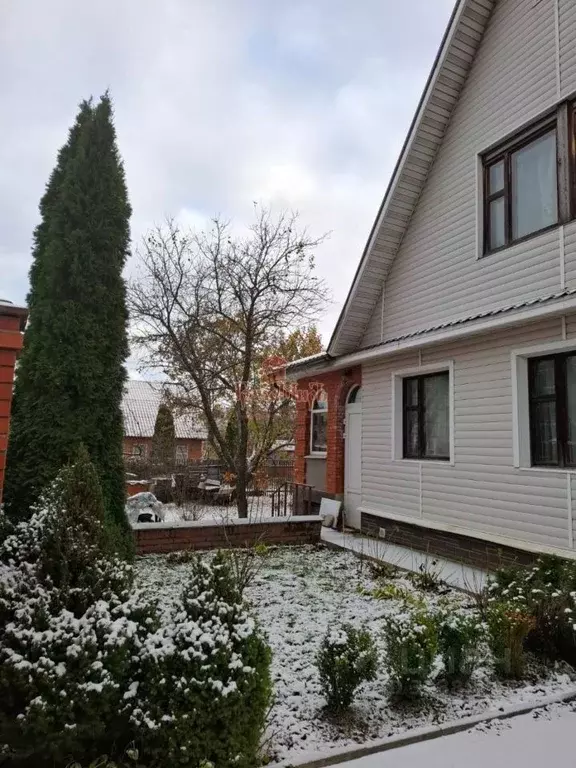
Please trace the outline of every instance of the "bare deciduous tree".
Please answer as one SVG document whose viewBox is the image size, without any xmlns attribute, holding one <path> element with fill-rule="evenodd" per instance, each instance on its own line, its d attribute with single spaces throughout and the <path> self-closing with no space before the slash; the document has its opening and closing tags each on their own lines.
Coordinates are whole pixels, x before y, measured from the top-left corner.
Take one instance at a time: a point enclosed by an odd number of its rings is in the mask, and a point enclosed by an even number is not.
<svg viewBox="0 0 576 768">
<path fill-rule="evenodd" d="M 135 341 L 145 348 L 147 364 L 161 367 L 179 387 L 182 394 L 175 406 L 197 408 L 203 414 L 213 447 L 220 459 L 235 476 L 239 516 L 248 516 L 247 485 L 276 438 L 275 424 L 290 402 L 285 391 L 276 389 L 256 372 L 265 354 L 290 330 L 315 321 L 327 300 L 327 288 L 314 274 L 314 250 L 321 241 L 298 228 L 297 215 L 284 213 L 274 217 L 269 210 L 256 207 L 256 221 L 244 237 L 234 237 L 229 224 L 217 218 L 207 233 L 184 232 L 172 221 L 148 234 L 139 253 L 139 274 L 130 287 L 130 307 L 135 329 Z M 236 417 L 235 440 L 226 439 L 226 416 L 232 409 Z M 258 430 L 250 430 L 250 423 L 258 414 Z"/>
</svg>

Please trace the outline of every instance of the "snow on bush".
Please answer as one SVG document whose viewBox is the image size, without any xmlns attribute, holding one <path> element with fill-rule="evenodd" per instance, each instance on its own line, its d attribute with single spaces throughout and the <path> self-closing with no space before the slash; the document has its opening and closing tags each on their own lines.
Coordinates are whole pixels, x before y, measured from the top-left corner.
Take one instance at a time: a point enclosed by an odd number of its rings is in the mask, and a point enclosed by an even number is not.
<svg viewBox="0 0 576 768">
<path fill-rule="evenodd" d="M 351 705 L 356 690 L 361 683 L 376 679 L 378 655 L 374 641 L 368 630 L 355 628 L 348 624 L 328 630 L 322 641 L 316 660 L 322 689 L 327 701 L 328 709 L 335 712 L 342 711 Z"/>
<path fill-rule="evenodd" d="M 485 634 L 485 627 L 477 614 L 457 612 L 452 606 L 441 612 L 438 617 L 438 644 L 444 665 L 444 672 L 446 679 L 450 682 L 464 682 L 470 678 L 478 660 L 479 652 L 479 646 Z"/>
<path fill-rule="evenodd" d="M 502 602 L 532 616 L 534 620 L 528 639 L 529 644 L 532 649 L 551 658 L 563 658 L 573 664 L 576 662 L 576 563 L 552 556 L 541 556 L 532 567 L 519 566 L 504 568 L 498 571 L 488 587 L 488 592 L 491 604 Z"/>
<path fill-rule="evenodd" d="M 217 558 L 212 565 L 198 563 L 179 600 L 162 613 L 155 602 L 132 589 L 132 566 L 109 555 L 102 506 L 79 503 L 95 477 L 86 455 L 74 465 L 66 468 L 42 501 L 37 511 L 0 544 L 0 740 L 16 758 L 31 758 L 38 766 L 67 762 L 69 756 L 88 761 L 101 754 L 120 755 L 132 741 L 140 747 L 143 760 L 150 766 L 172 764 L 196 766 L 207 759 L 219 767 L 253 767 L 270 695 L 269 651 L 236 589 L 229 569 Z"/>
<path fill-rule="evenodd" d="M 385 661 L 390 679 L 399 694 L 405 696 L 416 695 L 420 686 L 428 679 L 433 667 L 438 647 L 438 632 L 435 617 L 423 608 L 407 609 L 405 612 L 389 616 L 384 627 L 384 633 L 387 650 Z"/>
</svg>

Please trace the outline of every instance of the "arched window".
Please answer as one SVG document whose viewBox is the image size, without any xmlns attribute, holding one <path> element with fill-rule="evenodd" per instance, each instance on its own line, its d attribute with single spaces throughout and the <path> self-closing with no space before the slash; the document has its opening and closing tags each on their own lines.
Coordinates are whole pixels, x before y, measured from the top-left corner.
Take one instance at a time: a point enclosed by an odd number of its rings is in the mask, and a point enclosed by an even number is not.
<svg viewBox="0 0 576 768">
<path fill-rule="evenodd" d="M 327 417 L 328 403 L 325 393 L 319 393 L 313 403 L 311 411 L 310 440 L 310 453 L 326 453 L 327 447 Z"/>
<path fill-rule="evenodd" d="M 347 404 L 360 403 L 362 399 L 361 386 L 354 386 L 349 392 L 347 400 Z"/>
</svg>

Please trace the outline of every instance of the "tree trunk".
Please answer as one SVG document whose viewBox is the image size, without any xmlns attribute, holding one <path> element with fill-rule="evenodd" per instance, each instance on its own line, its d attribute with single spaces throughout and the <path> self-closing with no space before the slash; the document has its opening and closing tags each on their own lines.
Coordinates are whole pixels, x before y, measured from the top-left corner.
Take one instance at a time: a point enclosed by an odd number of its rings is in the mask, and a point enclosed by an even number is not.
<svg viewBox="0 0 576 768">
<path fill-rule="evenodd" d="M 237 475 L 236 480 L 236 494 L 238 513 L 238 518 L 248 518 L 248 509 L 247 488 L 246 475 L 244 471 L 240 471 Z"/>
</svg>

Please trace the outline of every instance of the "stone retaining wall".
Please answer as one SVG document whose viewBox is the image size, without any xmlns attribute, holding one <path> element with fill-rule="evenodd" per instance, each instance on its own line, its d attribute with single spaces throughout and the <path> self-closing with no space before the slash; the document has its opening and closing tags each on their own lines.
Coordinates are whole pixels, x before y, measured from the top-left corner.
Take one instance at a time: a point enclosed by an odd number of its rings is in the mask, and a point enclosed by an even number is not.
<svg viewBox="0 0 576 768">
<path fill-rule="evenodd" d="M 156 554 L 185 550 L 205 550 L 238 547 L 248 547 L 259 543 L 266 544 L 293 545 L 314 544 L 319 543 L 321 531 L 321 518 L 317 516 L 295 516 L 284 518 L 268 518 L 255 522 L 247 520 L 238 520 L 231 523 L 216 521 L 203 521 L 177 524 L 171 523 L 140 523 L 133 526 L 134 536 L 137 555 Z"/>
</svg>

